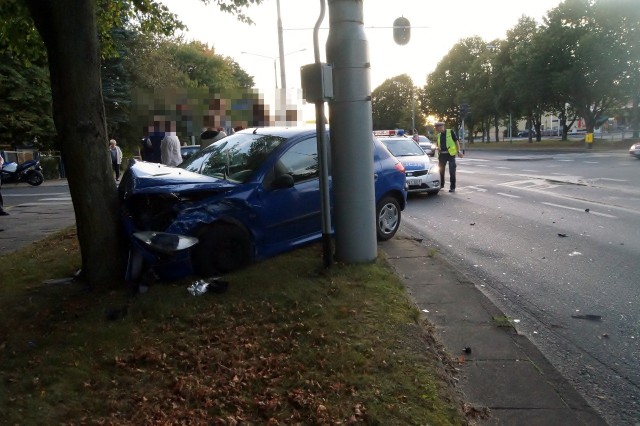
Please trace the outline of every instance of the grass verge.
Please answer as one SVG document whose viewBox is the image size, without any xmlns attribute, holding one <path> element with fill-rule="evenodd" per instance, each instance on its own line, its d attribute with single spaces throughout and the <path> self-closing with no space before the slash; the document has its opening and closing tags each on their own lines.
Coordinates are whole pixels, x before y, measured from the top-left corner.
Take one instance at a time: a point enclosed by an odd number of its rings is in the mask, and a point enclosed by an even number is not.
<svg viewBox="0 0 640 426">
<path fill-rule="evenodd" d="M 632 143 L 632 140 L 616 141 L 602 140 L 596 139 L 593 144 L 592 148 L 588 149 L 583 139 L 572 139 L 565 141 L 558 139 L 544 139 L 538 142 L 534 139 L 530 144 L 527 138 L 519 138 L 512 141 L 487 142 L 475 141 L 472 144 L 466 143 L 466 150 L 507 150 L 512 149 L 527 150 L 556 149 L 561 150 L 565 149 L 570 150 L 599 151 L 622 150 L 628 150 Z"/>
<path fill-rule="evenodd" d="M 130 297 L 125 291 L 91 292 L 78 283 L 43 284 L 44 280 L 72 275 L 81 263 L 74 229 L 68 229 L 37 244 L 0 258 L 0 311 L 0 424 L 299 424 L 362 423 L 392 425 L 425 424 L 466 424 L 461 399 L 451 384 L 451 369 L 420 320 L 418 310 L 409 302 L 402 284 L 382 259 L 367 265 L 338 265 L 328 271 L 321 268 L 321 247 L 315 245 L 282 255 L 225 277 L 230 284 L 227 293 L 191 296 L 186 289 L 192 280 L 152 286 L 146 294 Z"/>
</svg>

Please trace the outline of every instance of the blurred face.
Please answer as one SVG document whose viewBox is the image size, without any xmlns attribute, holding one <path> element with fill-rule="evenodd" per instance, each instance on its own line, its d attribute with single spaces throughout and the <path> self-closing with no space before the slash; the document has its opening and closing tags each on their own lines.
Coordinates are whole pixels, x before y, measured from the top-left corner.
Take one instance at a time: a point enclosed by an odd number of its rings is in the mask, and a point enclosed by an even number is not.
<svg viewBox="0 0 640 426">
<path fill-rule="evenodd" d="M 436 131 L 441 132 L 445 131 L 444 130 L 444 125 L 437 125 L 436 127 Z"/>
</svg>

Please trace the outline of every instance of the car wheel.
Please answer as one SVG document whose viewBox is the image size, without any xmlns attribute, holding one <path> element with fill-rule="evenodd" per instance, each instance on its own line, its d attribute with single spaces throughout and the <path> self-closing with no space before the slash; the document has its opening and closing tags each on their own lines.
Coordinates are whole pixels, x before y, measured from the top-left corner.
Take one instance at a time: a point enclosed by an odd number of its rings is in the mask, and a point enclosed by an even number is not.
<svg viewBox="0 0 640 426">
<path fill-rule="evenodd" d="M 227 224 L 217 224 L 206 227 L 197 234 L 199 242 L 194 248 L 192 252 L 192 257 L 194 269 L 197 274 L 204 277 L 210 277 L 217 274 L 229 272 L 240 268 L 247 265 L 253 260 L 251 239 L 248 232 L 238 226 Z"/>
<path fill-rule="evenodd" d="M 382 199 L 377 205 L 376 211 L 377 223 L 377 237 L 379 241 L 386 241 L 393 237 L 399 228 L 401 219 L 401 210 L 398 201 L 393 197 L 389 196 Z"/>
</svg>

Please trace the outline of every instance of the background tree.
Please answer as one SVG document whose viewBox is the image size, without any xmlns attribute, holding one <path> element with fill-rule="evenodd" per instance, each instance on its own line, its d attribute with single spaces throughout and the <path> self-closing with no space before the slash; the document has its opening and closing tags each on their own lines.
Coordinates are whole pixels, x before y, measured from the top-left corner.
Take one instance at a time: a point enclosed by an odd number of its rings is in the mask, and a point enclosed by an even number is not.
<svg viewBox="0 0 640 426">
<path fill-rule="evenodd" d="M 164 6 L 151 0 L 98 0 L 97 6 L 101 12 L 100 20 L 96 20 L 96 3 L 89 0 L 4 0 L 0 13 L 13 12 L 16 17 L 15 26 L 31 29 L 31 31 L 3 33 L 10 51 L 22 52 L 31 47 L 25 40 L 25 34 L 31 36 L 35 27 L 46 48 L 52 93 L 53 119 L 60 138 L 62 151 L 75 213 L 82 260 L 83 275 L 91 286 L 113 286 L 122 281 L 124 265 L 123 249 L 118 214 L 118 202 L 107 154 L 107 133 L 101 83 L 101 52 L 98 37 L 99 33 L 104 47 L 111 45 L 109 31 L 113 28 L 134 25 L 161 33 L 169 34 L 180 24 Z M 257 4 L 262 0 L 217 0 L 216 4 L 224 11 L 237 12 L 251 4 Z"/>
<path fill-rule="evenodd" d="M 468 97 L 470 93 L 470 82 L 473 65 L 482 51 L 486 49 L 486 43 L 479 37 L 472 37 L 459 41 L 438 64 L 435 70 L 427 76 L 427 82 L 421 94 L 420 103 L 424 115 L 433 115 L 447 122 L 447 126 L 457 128 L 460 123 L 459 105 L 463 103 L 468 103 Z M 470 129 L 474 128 L 473 115 L 465 120 L 465 125 Z M 469 132 L 471 142 L 473 139 L 473 132 Z"/>
<path fill-rule="evenodd" d="M 527 17 L 522 17 L 514 28 L 508 31 L 505 46 L 508 50 L 510 57 L 510 65 L 506 70 L 505 76 L 510 86 L 515 89 L 510 91 L 515 98 L 520 110 L 527 121 L 527 129 L 535 130 L 536 140 L 541 141 L 541 117 L 546 112 L 551 91 L 549 78 L 546 72 L 546 57 L 540 47 L 539 29 L 534 19 Z M 532 142 L 533 132 L 529 131 L 529 142 Z"/>
<path fill-rule="evenodd" d="M 13 147 L 32 142 L 37 138 L 36 149 L 46 150 L 53 148 L 56 134 L 51 113 L 51 95 L 48 71 L 45 65 L 31 63 L 28 67 L 6 54 L 0 54 L 0 144 L 4 143 Z"/>
<path fill-rule="evenodd" d="M 385 129 L 411 129 L 412 121 L 412 104 L 411 100 L 415 90 L 412 80 L 406 73 L 386 80 L 372 92 L 372 105 L 373 127 L 378 130 Z"/>
<path fill-rule="evenodd" d="M 466 97 L 469 104 L 473 105 L 472 115 L 475 122 L 480 124 L 480 129 L 474 129 L 482 131 L 482 141 L 491 141 L 490 132 L 492 124 L 495 125 L 495 139 L 497 142 L 499 137 L 498 130 L 499 108 L 500 104 L 499 93 L 496 86 L 500 82 L 495 75 L 498 71 L 496 65 L 496 54 L 494 51 L 498 47 L 494 44 L 488 44 L 481 50 L 469 69 L 468 93 Z"/>
<path fill-rule="evenodd" d="M 623 113 L 628 124 L 632 131 L 632 138 L 640 138 L 640 8 L 637 1 L 633 0 L 619 0 L 615 2 L 611 1 L 604 3 L 616 9 L 616 13 L 609 13 L 602 17 L 607 21 L 606 26 L 610 28 L 618 28 L 619 46 L 625 57 L 622 62 L 626 67 L 622 84 L 625 88 L 628 98 Z"/>
<path fill-rule="evenodd" d="M 625 76 L 629 75 L 630 43 L 621 43 L 621 39 L 625 39 L 620 23 L 620 15 L 616 3 L 604 1 L 598 2 L 591 0 L 566 0 L 547 14 L 544 25 L 546 54 L 550 76 L 554 81 L 554 88 L 564 95 L 580 117 L 584 119 L 587 132 L 593 132 L 595 127 L 607 119 L 607 115 L 619 106 L 622 100 L 628 98 L 626 93 Z"/>
</svg>

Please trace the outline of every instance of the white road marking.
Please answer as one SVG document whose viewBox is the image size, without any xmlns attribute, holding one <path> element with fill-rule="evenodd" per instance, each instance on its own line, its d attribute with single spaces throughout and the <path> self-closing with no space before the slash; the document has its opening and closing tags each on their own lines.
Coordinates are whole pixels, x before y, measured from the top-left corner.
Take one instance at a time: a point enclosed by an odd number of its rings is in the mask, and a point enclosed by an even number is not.
<svg viewBox="0 0 640 426">
<path fill-rule="evenodd" d="M 599 162 L 595 161 L 584 161 L 584 163 L 591 164 L 599 164 Z"/>
<path fill-rule="evenodd" d="M 605 178 L 595 178 L 592 180 L 602 180 L 618 182 L 628 182 L 628 180 L 624 179 Z"/>
<path fill-rule="evenodd" d="M 558 159 L 555 161 L 568 162 L 572 162 L 576 160 L 572 159 Z"/>
<path fill-rule="evenodd" d="M 13 208 L 22 207 L 42 206 L 59 205 L 72 205 L 71 201 L 65 202 L 67 201 L 64 201 L 60 202 L 54 202 L 42 203 L 38 202 L 30 203 L 18 204 L 20 205 L 13 206 Z"/>
<path fill-rule="evenodd" d="M 68 196 L 68 193 L 53 193 L 41 194 L 43 193 L 38 194 L 30 193 L 3 193 L 3 197 L 7 198 L 12 197 L 33 197 L 50 196 L 54 196 L 63 195 Z"/>
<path fill-rule="evenodd" d="M 524 171 L 522 172 L 538 173 L 540 172 L 536 170 L 530 170 L 526 169 L 521 171 Z"/>
<path fill-rule="evenodd" d="M 493 160 L 482 159 L 474 158 L 470 158 L 466 157 L 462 159 L 460 159 L 464 162 L 469 162 L 473 161 L 482 162 L 488 162 Z"/>
<path fill-rule="evenodd" d="M 465 189 L 468 190 L 473 190 L 477 192 L 487 192 L 487 189 L 483 188 L 479 185 L 475 186 L 466 186 Z"/>
<path fill-rule="evenodd" d="M 541 203 L 549 206 L 556 207 L 571 210 L 582 212 L 586 212 L 584 211 L 586 210 L 582 209 L 568 206 L 551 203 L 545 202 Z M 603 213 L 596 212 L 592 210 L 590 210 L 588 214 L 610 218 L 614 219 L 618 218 L 615 216 Z"/>
<path fill-rule="evenodd" d="M 460 169 L 456 170 L 458 172 L 456 173 L 470 174 L 474 174 L 476 173 L 472 171 L 462 170 L 458 170 Z"/>
<path fill-rule="evenodd" d="M 498 192 L 497 195 L 506 196 L 506 197 L 515 198 L 521 198 L 520 196 L 509 194 Z"/>
<path fill-rule="evenodd" d="M 499 185 L 504 186 L 512 187 L 522 189 L 549 189 L 557 187 L 558 185 L 551 184 L 541 179 L 527 179 L 529 180 L 524 180 L 508 182 L 499 184 Z"/>
<path fill-rule="evenodd" d="M 511 168 L 503 166 L 499 166 L 495 168 L 500 169 L 502 169 L 511 170 Z"/>
</svg>

